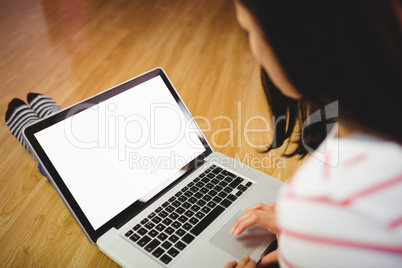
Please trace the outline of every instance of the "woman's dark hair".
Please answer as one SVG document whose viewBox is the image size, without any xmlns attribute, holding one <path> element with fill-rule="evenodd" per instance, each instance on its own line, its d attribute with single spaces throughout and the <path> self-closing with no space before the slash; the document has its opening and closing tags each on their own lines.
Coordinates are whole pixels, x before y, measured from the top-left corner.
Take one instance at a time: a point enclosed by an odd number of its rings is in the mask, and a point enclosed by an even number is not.
<svg viewBox="0 0 402 268">
<path fill-rule="evenodd" d="M 386 138 L 401 143 L 402 137 L 401 101 L 400 97 L 402 90 L 402 42 L 400 9 L 401 5 L 400 1 L 376 0 L 342 0 L 334 1 L 312 0 L 236 0 L 248 10 L 264 32 L 266 40 L 272 48 L 291 83 L 302 95 L 302 100 L 294 100 L 286 97 L 277 89 L 262 68 L 261 75 L 262 81 L 272 114 L 276 118 L 285 115 L 286 120 L 276 124 L 274 138 L 267 151 L 281 146 L 295 132 L 297 125 L 301 130 L 297 139 L 298 146 L 295 151 L 287 156 L 299 155 L 303 158 L 308 152 L 306 146 L 315 149 L 326 136 L 326 120 L 309 124 L 303 128 L 299 123 L 304 122 L 315 109 L 323 109 L 327 105 L 335 101 L 339 101 L 339 119 L 348 124 L 353 124 L 367 131 L 373 132 Z"/>
</svg>

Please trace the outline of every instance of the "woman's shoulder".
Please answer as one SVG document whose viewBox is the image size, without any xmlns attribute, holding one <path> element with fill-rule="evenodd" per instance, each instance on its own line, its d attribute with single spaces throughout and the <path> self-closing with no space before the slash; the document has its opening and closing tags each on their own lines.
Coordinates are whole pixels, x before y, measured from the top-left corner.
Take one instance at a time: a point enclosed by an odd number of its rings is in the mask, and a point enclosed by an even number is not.
<svg viewBox="0 0 402 268">
<path fill-rule="evenodd" d="M 291 184 L 307 191 L 322 190 L 326 189 L 334 193 L 338 190 L 340 195 L 345 196 L 350 193 L 377 183 L 384 183 L 391 180 L 402 181 L 402 146 L 395 142 L 385 140 L 371 136 L 360 134 L 356 134 L 345 138 L 339 139 L 331 138 L 324 141 L 320 146 L 299 169 L 291 180 Z"/>
<path fill-rule="evenodd" d="M 327 139 L 316 152 L 312 154 L 302 167 L 296 172 L 282 196 L 309 203 L 327 204 L 332 207 L 345 208 L 352 208 L 356 211 L 362 211 L 369 217 L 374 216 L 385 224 L 390 224 L 395 217 L 402 215 L 402 209 L 400 205 L 402 201 L 402 146 L 397 143 L 361 134 L 339 139 Z"/>
</svg>

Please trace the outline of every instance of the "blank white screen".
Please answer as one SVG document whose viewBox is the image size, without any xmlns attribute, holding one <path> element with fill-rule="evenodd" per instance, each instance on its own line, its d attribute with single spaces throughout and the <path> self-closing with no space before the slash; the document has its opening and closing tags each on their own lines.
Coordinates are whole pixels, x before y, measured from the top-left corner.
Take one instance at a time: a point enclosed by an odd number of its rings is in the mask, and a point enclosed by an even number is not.
<svg viewBox="0 0 402 268">
<path fill-rule="evenodd" d="M 34 135 L 40 144 L 93 227 L 97 229 L 130 205 L 153 190 L 159 185 L 175 174 L 186 164 L 206 150 L 194 130 L 195 126 L 185 119 L 176 102 L 160 76 L 156 77 L 47 128 Z"/>
</svg>

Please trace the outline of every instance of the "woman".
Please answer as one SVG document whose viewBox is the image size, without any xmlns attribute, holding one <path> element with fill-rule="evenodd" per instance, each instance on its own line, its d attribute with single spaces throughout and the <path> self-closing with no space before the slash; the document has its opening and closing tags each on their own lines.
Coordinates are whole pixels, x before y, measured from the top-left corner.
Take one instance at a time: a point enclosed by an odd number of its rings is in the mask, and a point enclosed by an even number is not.
<svg viewBox="0 0 402 268">
<path fill-rule="evenodd" d="M 237 0 L 235 4 L 239 24 L 248 34 L 251 50 L 255 58 L 262 65 L 262 81 L 274 116 L 287 115 L 286 123 L 277 126 L 274 140 L 268 150 L 279 147 L 293 134 L 296 125 L 301 128 L 297 142 L 297 149 L 288 155 L 306 156 L 309 152 L 314 151 L 282 191 L 276 204 L 258 204 L 244 211 L 243 215 L 236 221 L 231 231 L 235 235 L 239 235 L 248 227 L 257 224 L 276 233 L 278 237 L 278 250 L 270 253 L 261 259 L 261 266 L 279 261 L 280 267 L 402 267 L 402 145 L 401 107 L 399 98 L 402 87 L 402 21 L 401 2 L 396 0 L 309 1 L 269 0 Z M 256 267 L 256 262 L 245 255 L 239 262 L 232 261 L 225 267 Z M 336 116 L 336 125 L 327 136 L 326 128 L 331 119 Z M 321 113 L 315 113 L 315 119 L 306 120 L 308 115 L 320 108 Z"/>
</svg>

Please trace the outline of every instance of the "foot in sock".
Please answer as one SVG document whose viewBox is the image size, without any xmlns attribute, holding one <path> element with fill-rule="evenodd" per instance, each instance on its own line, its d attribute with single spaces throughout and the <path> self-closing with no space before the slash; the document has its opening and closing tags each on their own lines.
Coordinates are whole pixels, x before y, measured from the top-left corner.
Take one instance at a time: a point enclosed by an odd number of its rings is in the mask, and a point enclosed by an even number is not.
<svg viewBox="0 0 402 268">
<path fill-rule="evenodd" d="M 26 149 L 33 155 L 23 135 L 23 130 L 25 126 L 40 119 L 37 114 L 23 101 L 19 99 L 15 98 L 9 103 L 5 118 L 7 126 L 9 127 L 10 131 L 24 147 Z"/>
<path fill-rule="evenodd" d="M 55 112 L 60 110 L 60 106 L 51 98 L 45 95 L 40 94 L 36 93 L 30 93 L 27 95 L 27 99 L 28 103 L 32 109 L 32 110 L 36 112 L 39 117 L 39 118 L 43 118 Z"/>
</svg>

